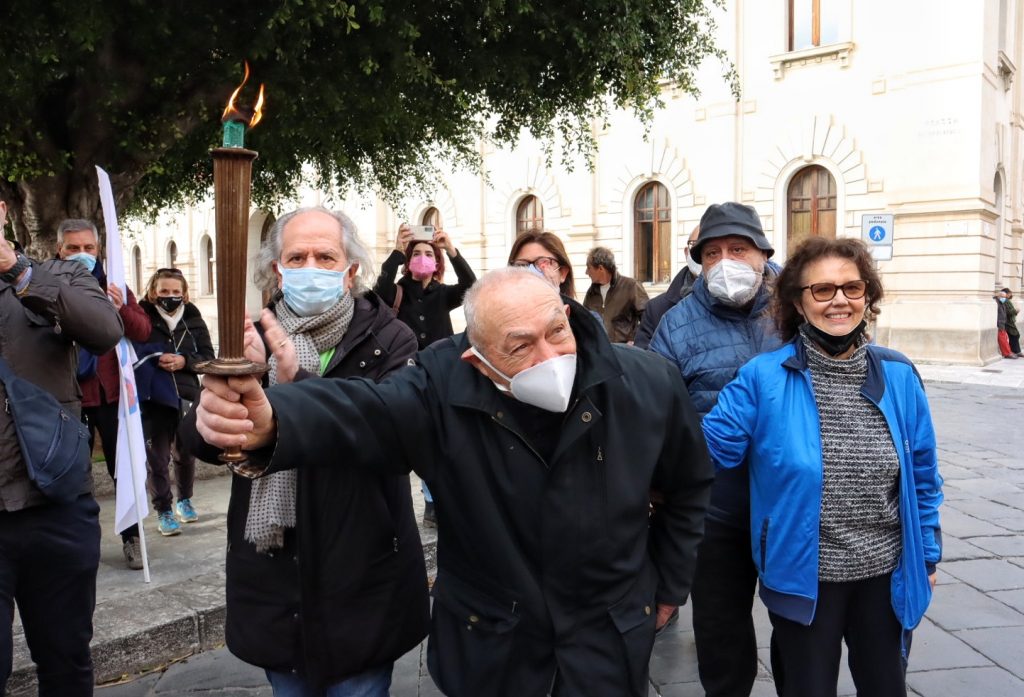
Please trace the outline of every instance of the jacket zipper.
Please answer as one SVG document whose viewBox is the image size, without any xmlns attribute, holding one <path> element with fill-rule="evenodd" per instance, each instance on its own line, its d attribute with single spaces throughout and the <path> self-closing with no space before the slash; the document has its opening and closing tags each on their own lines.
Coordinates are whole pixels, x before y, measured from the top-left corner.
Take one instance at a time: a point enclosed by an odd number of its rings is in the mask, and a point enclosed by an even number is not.
<svg viewBox="0 0 1024 697">
<path fill-rule="evenodd" d="M 766 571 L 766 562 L 767 540 L 769 524 L 769 519 L 765 518 L 762 522 L 760 538 L 760 551 L 761 571 L 763 575 Z"/>
</svg>

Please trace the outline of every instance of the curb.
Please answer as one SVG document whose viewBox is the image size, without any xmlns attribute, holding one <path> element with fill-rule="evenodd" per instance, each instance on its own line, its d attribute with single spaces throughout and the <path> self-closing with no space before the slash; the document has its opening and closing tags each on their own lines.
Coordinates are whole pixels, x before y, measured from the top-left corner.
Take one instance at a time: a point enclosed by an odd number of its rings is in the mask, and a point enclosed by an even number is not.
<svg viewBox="0 0 1024 697">
<path fill-rule="evenodd" d="M 99 603 L 94 613 L 94 634 L 91 647 L 96 685 L 136 677 L 185 657 L 224 645 L 225 610 L 225 577 L 222 560 L 219 570 L 191 578 L 187 583 L 156 588 L 153 592 L 126 597 L 116 602 Z M 36 675 L 23 634 L 17 633 L 14 638 L 14 655 L 13 670 L 7 684 L 6 697 L 31 697 L 37 694 Z M 420 527 L 429 582 L 436 576 L 436 530 Z"/>
</svg>

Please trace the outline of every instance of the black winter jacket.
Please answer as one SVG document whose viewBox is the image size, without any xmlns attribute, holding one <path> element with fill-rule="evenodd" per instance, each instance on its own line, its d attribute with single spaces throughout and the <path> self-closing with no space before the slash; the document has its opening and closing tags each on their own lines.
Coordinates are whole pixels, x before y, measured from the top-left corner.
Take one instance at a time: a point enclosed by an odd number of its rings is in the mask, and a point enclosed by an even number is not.
<svg viewBox="0 0 1024 697">
<path fill-rule="evenodd" d="M 713 474 L 697 417 L 677 368 L 656 355 L 626 346 L 613 346 L 579 304 L 571 302 L 570 322 L 578 344 L 578 363 L 573 402 L 561 420 L 552 456 L 545 461 L 536 453 L 504 394 L 460 356 L 469 346 L 462 333 L 418 353 L 416 367 L 398 372 L 383 382 L 314 380 L 267 390 L 277 421 L 277 445 L 250 453 L 253 465 L 328 471 L 416 472 L 427 479 L 437 500 L 451 502 L 438 509 L 438 561 L 428 662 L 434 681 L 448 697 L 526 697 L 548 694 L 556 660 L 584 682 L 581 693 L 593 697 L 647 694 L 647 665 L 654 639 L 655 603 L 680 604 L 687 598 Z M 649 517 L 650 489 L 662 492 L 665 502 Z M 327 458 L 323 453 L 346 453 L 346 458 Z"/>
<path fill-rule="evenodd" d="M 296 671 L 314 684 L 324 686 L 395 660 L 419 643 L 428 632 L 429 606 L 424 558 L 412 505 L 409 477 L 337 466 L 299 468 L 297 491 L 297 528 L 286 533 L 284 548 L 262 555 L 244 537 L 252 480 L 233 475 L 228 521 L 226 642 L 231 652 L 246 662 L 274 671 Z M 416 343 L 411 331 L 371 292 L 357 299 L 353 318 L 324 373 L 333 378 L 356 377 L 379 380 L 408 364 L 416 352 Z M 358 445 L 340 449 L 316 447 L 318 460 L 326 466 L 344 462 Z M 195 454 L 216 463 L 216 451 L 202 443 Z M 296 382 L 329 384 L 301 370 Z M 312 428 L 304 433 L 311 445 L 321 442 L 320 433 Z M 185 421 L 194 439 L 194 417 Z"/>
<path fill-rule="evenodd" d="M 449 312 L 461 306 L 465 294 L 477 279 L 461 253 L 454 257 L 448 256 L 448 260 L 455 272 L 458 280 L 458 284 L 448 285 L 433 281 L 425 288 L 410 276 L 402 276 L 396 283 L 395 278 L 401 265 L 406 261 L 405 255 L 395 250 L 384 262 L 374 290 L 389 307 L 394 305 L 398 285 L 402 288 L 403 296 L 397 312 L 397 317 L 413 330 L 420 350 L 435 341 L 452 336 L 453 329 Z"/>
<path fill-rule="evenodd" d="M 684 267 L 675 277 L 666 291 L 648 302 L 634 339 L 634 346 L 640 348 L 647 349 L 664 314 L 689 294 L 697 277 L 690 271 L 689 267 Z"/>
<path fill-rule="evenodd" d="M 167 398 L 174 395 L 167 388 L 175 389 L 180 399 L 193 402 L 199 394 L 199 380 L 195 370 L 196 364 L 214 359 L 214 352 L 208 328 L 198 308 L 191 303 L 186 303 L 182 318 L 172 333 L 155 305 L 146 299 L 138 302 L 150 319 L 153 329 L 145 342 L 135 342 L 135 350 L 140 361 L 148 355 L 160 353 L 180 353 L 186 360 L 185 369 L 167 372 L 158 366 L 159 358 L 155 357 L 142 363 L 136 371 L 136 378 L 141 402 L 152 400 L 170 406 L 177 406 Z M 168 378 L 173 378 L 173 385 Z"/>
</svg>

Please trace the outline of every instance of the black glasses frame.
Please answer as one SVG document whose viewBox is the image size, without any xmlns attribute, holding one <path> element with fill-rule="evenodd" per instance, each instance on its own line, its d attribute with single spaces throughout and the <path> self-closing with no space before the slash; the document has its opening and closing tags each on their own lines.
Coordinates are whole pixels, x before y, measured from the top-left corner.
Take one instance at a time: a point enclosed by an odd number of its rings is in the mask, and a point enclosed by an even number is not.
<svg viewBox="0 0 1024 697">
<path fill-rule="evenodd" d="M 531 265 L 536 265 L 540 262 L 545 265 L 552 265 L 554 269 L 558 270 L 561 266 L 561 262 L 556 258 L 547 256 L 540 256 L 531 261 L 519 260 L 511 262 L 510 266 L 520 268 L 524 268 Z"/>
</svg>

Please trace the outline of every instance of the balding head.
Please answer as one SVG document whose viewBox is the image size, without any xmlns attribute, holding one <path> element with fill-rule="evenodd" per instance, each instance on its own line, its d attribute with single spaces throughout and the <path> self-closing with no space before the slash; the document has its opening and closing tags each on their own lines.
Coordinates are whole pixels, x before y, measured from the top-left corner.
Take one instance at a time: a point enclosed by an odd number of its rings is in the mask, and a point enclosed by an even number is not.
<svg viewBox="0 0 1024 697">
<path fill-rule="evenodd" d="M 513 267 L 505 267 L 490 272 L 481 277 L 467 293 L 464 302 L 467 325 L 467 336 L 471 345 L 484 354 L 501 372 L 510 377 L 523 370 L 558 355 L 576 353 L 575 341 L 568 323 L 568 307 L 563 304 L 558 291 L 543 278 L 529 270 Z M 462 357 L 496 382 L 504 382 L 500 376 L 496 376 L 468 350 Z"/>
</svg>

